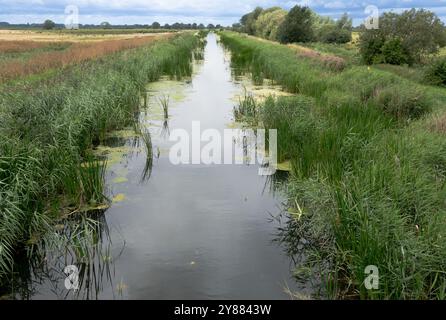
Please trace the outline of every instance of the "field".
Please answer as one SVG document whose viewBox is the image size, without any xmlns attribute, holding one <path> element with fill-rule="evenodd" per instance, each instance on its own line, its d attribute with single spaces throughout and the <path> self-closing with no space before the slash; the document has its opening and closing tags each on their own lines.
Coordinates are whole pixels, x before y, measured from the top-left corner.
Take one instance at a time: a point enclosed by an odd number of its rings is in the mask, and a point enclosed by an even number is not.
<svg viewBox="0 0 446 320">
<path fill-rule="evenodd" d="M 82 35 L 58 32 L 59 33 L 49 32 L 44 33 L 33 31 L 7 31 L 0 32 L 0 53 L 2 53 L 0 60 L 0 83 L 13 79 L 17 80 L 18 78 L 62 68 L 89 60 L 96 59 L 112 53 L 145 45 L 162 38 L 170 37 L 174 33 L 169 33 L 151 34 L 147 35 L 139 33 L 110 34 L 104 35 L 100 34 Z"/>
<path fill-rule="evenodd" d="M 287 243 L 290 254 L 299 255 L 301 262 L 295 271 L 297 279 L 308 279 L 319 273 L 318 280 L 325 285 L 325 293 L 333 298 L 402 299 L 444 299 L 446 290 L 445 247 L 442 243 L 446 235 L 446 205 L 444 201 L 446 180 L 446 141 L 444 131 L 446 93 L 444 89 L 422 85 L 408 77 L 401 77 L 395 69 L 369 67 L 350 64 L 345 68 L 332 68 L 322 61 L 296 53 L 296 48 L 224 31 L 221 35 L 223 43 L 233 52 L 232 63 L 234 67 L 252 73 L 257 82 L 270 78 L 295 97 L 270 98 L 254 112 L 265 127 L 278 129 L 279 162 L 292 161 L 292 175 L 286 186 L 288 191 L 288 221 L 281 234 L 282 240 Z M 364 284 L 366 266 L 378 266 L 380 279 L 380 290 L 369 291 Z"/>
<path fill-rule="evenodd" d="M 18 30 L 0 29 L 0 41 L 19 41 L 23 40 L 32 41 L 57 42 L 67 42 L 100 41 L 114 39 L 127 39 L 149 35 L 158 34 L 175 33 L 175 30 L 169 31 L 164 30 L 160 31 L 147 29 L 130 29 L 126 30 L 118 29 L 91 29 L 69 30 L 50 30 L 46 31 L 38 30 L 28 30 L 26 29 Z"/>
</svg>

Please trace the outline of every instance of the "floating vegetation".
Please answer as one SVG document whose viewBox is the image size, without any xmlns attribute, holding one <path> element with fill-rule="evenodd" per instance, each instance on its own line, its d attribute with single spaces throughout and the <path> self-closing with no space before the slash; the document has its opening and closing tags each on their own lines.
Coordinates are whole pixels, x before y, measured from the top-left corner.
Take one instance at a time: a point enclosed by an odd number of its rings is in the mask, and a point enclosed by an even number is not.
<svg viewBox="0 0 446 320">
<path fill-rule="evenodd" d="M 114 179 L 111 181 L 115 184 L 119 184 L 123 183 L 128 182 L 128 179 L 125 177 L 118 177 Z"/>
<path fill-rule="evenodd" d="M 132 152 L 136 151 L 136 149 L 130 146 L 113 147 L 105 146 L 101 146 L 103 145 L 99 146 L 94 150 L 94 154 L 98 157 L 105 157 L 107 160 L 107 164 L 108 166 L 112 166 L 118 163 L 120 163 L 124 156 L 128 155 L 131 151 Z"/>
<path fill-rule="evenodd" d="M 281 163 L 277 164 L 277 170 L 281 171 L 285 171 L 290 172 L 292 169 L 291 162 L 288 160 L 289 161 L 285 161 Z"/>
<path fill-rule="evenodd" d="M 116 195 L 115 195 L 112 200 L 113 203 L 118 203 L 124 201 L 126 198 L 125 194 L 121 193 L 120 193 Z"/>
</svg>

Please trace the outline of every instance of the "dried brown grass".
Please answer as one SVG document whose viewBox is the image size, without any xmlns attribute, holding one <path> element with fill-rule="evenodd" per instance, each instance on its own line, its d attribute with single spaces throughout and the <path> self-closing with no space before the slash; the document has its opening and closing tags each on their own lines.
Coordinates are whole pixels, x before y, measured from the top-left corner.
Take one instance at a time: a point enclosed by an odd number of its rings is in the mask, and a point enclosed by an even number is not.
<svg viewBox="0 0 446 320">
<path fill-rule="evenodd" d="M 3 82 L 20 77 L 43 72 L 47 70 L 58 68 L 62 68 L 89 60 L 93 60 L 109 54 L 124 50 L 135 48 L 152 42 L 161 37 L 165 37 L 170 35 L 151 35 L 128 39 L 83 43 L 76 43 L 64 51 L 52 51 L 39 53 L 24 61 L 21 59 L 12 59 L 0 66 L 0 82 Z"/>
<path fill-rule="evenodd" d="M 0 53 L 17 53 L 29 51 L 31 50 L 43 48 L 48 46 L 52 43 L 45 42 L 27 41 L 14 41 L 0 40 Z"/>
<path fill-rule="evenodd" d="M 310 59 L 318 63 L 322 64 L 329 69 L 335 71 L 341 71 L 345 69 L 347 65 L 346 61 L 342 58 L 334 55 L 327 54 L 323 54 L 315 50 L 294 44 L 287 45 L 296 51 L 298 56 Z"/>
<path fill-rule="evenodd" d="M 446 135 L 446 114 L 445 114 L 438 116 L 431 121 L 430 124 L 430 130 L 436 132 Z"/>
</svg>

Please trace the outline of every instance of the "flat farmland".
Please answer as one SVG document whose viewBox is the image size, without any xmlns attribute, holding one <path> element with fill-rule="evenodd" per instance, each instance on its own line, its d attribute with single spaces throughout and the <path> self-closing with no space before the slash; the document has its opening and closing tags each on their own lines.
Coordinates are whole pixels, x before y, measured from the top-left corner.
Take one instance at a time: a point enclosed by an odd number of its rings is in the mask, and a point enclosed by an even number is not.
<svg viewBox="0 0 446 320">
<path fill-rule="evenodd" d="M 87 34 L 71 32 L 43 32 L 24 30 L 0 30 L 0 84 L 15 79 L 41 73 L 58 68 L 63 68 L 75 64 L 94 59 L 123 50 L 135 48 L 152 42 L 158 40 L 170 37 L 174 33 L 130 33 L 114 34 L 92 33 Z"/>
</svg>

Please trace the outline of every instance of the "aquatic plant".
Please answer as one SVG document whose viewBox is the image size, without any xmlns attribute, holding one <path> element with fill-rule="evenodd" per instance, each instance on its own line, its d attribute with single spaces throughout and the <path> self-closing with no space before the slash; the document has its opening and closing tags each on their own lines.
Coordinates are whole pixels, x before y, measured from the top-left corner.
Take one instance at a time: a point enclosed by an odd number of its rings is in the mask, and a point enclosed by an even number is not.
<svg viewBox="0 0 446 320">
<path fill-rule="evenodd" d="M 245 86 L 243 96 L 239 97 L 239 103 L 237 107 L 236 105 L 233 109 L 234 116 L 237 121 L 241 120 L 245 117 L 250 118 L 255 118 L 257 114 L 257 103 L 253 95 L 247 91 L 246 87 Z"/>
<path fill-rule="evenodd" d="M 169 115 L 168 109 L 169 110 L 170 97 L 168 95 L 164 95 L 158 98 L 159 103 L 162 108 L 164 117 L 164 119 L 168 119 Z"/>
<path fill-rule="evenodd" d="M 141 182 L 143 182 L 149 180 L 151 176 L 153 164 L 153 147 L 152 142 L 151 135 L 148 129 L 146 129 L 142 132 L 141 133 L 141 137 L 144 143 L 146 151 L 146 158 L 144 170 L 143 170 L 141 178 Z"/>
</svg>

